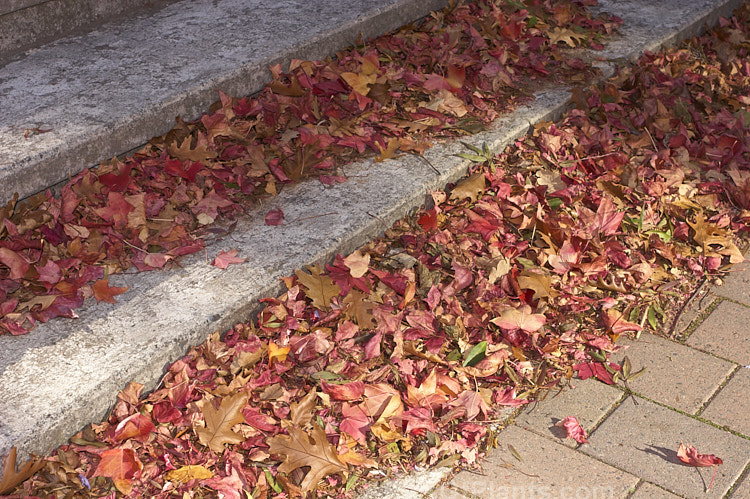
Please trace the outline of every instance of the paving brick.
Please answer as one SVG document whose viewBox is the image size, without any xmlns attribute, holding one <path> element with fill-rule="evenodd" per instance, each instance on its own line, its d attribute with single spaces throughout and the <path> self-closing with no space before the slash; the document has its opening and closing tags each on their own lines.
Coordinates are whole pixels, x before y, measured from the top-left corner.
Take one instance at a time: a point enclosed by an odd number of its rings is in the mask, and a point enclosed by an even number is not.
<svg viewBox="0 0 750 499">
<path fill-rule="evenodd" d="M 727 277 L 725 278 L 722 286 L 713 286 L 713 292 L 717 295 L 732 299 L 750 305 L 750 262 L 746 261 L 733 267 Z M 744 256 L 750 259 L 750 252 Z"/>
<path fill-rule="evenodd" d="M 483 499 L 500 499 L 522 497 L 624 497 L 635 488 L 638 478 L 536 434 L 515 426 L 510 426 L 500 433 L 498 440 L 501 446 L 490 453 L 482 466 L 482 474 L 463 470 L 450 482 L 451 486 L 459 488 Z M 519 462 L 506 447 L 510 443 L 524 460 Z"/>
<path fill-rule="evenodd" d="M 637 489 L 634 494 L 628 497 L 628 499 L 679 499 L 680 496 L 674 494 L 647 482 L 643 482 Z"/>
<path fill-rule="evenodd" d="M 567 388 L 556 396 L 554 391 L 550 392 L 547 398 L 539 403 L 528 405 L 515 421 L 517 425 L 546 437 L 552 438 L 558 442 L 573 448 L 578 445 L 574 440 L 567 438 L 565 430 L 554 424 L 568 416 L 575 416 L 587 432 L 591 431 L 595 424 L 602 420 L 611 409 L 624 396 L 623 391 L 590 378 L 585 380 L 573 380 L 574 388 Z"/>
<path fill-rule="evenodd" d="M 632 390 L 656 401 L 692 414 L 696 413 L 710 398 L 733 371 L 735 365 L 694 349 L 652 334 L 643 334 L 635 342 L 624 338 L 617 343 L 628 347 L 611 356 L 619 363 L 626 356 L 630 359 L 633 371 L 646 367 L 645 373 L 628 383 Z"/>
<path fill-rule="evenodd" d="M 710 285 L 708 282 L 704 282 L 700 288 L 682 310 L 674 326 L 673 334 L 680 336 L 691 324 L 697 317 L 711 306 L 718 299 L 714 291 L 715 287 Z"/>
<path fill-rule="evenodd" d="M 720 304 L 687 340 L 687 344 L 710 352 L 743 365 L 750 365 L 750 308 L 730 302 L 725 301 Z"/>
<path fill-rule="evenodd" d="M 750 474 L 745 476 L 741 483 L 737 486 L 730 497 L 733 499 L 745 499 L 750 498 Z"/>
<path fill-rule="evenodd" d="M 430 499 L 469 499 L 469 497 L 457 491 L 444 486 L 441 486 L 433 492 L 427 497 Z"/>
<path fill-rule="evenodd" d="M 740 368 L 700 415 L 704 418 L 750 437 L 750 398 L 748 394 L 750 390 L 750 368 Z"/>
<path fill-rule="evenodd" d="M 627 399 L 589 436 L 589 445 L 580 446 L 579 450 L 673 492 L 688 498 L 716 498 L 723 497 L 750 461 L 750 441 L 649 401 L 639 399 L 636 406 L 632 399 Z M 681 442 L 694 445 L 701 453 L 718 455 L 724 463 L 716 468 L 717 473 L 712 487 L 707 494 L 705 490 L 715 469 L 689 467 L 677 459 L 677 450 Z"/>
</svg>

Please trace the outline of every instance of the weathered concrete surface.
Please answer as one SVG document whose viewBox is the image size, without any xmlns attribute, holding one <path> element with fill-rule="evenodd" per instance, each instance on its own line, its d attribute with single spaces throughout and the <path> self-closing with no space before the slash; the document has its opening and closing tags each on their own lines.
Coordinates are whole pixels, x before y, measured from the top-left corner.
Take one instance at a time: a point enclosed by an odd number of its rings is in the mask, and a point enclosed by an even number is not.
<svg viewBox="0 0 750 499">
<path fill-rule="evenodd" d="M 97 23 L 115 21 L 121 16 L 135 13 L 139 11 L 164 5 L 175 0 L 4 0 L 0 5 L 0 61 L 19 56 L 24 51 L 52 41 L 64 36 L 79 33 Z"/>
<path fill-rule="evenodd" d="M 24 58 L 0 67 L 0 188 L 0 204 L 4 204 L 16 191 L 23 197 L 39 191 L 101 161 L 144 144 L 151 137 L 169 131 L 177 115 L 189 120 L 197 117 L 218 99 L 217 88 L 231 95 L 246 95 L 259 90 L 269 79 L 268 66 L 294 59 L 320 59 L 354 42 L 360 33 L 366 38 L 385 33 L 445 5 L 445 0 L 320 0 L 313 2 L 302 0 L 217 0 L 209 3 L 185 0 L 168 5 L 155 13 L 134 17 L 120 23 L 104 25 L 85 35 L 63 39 L 30 52 Z M 24 137 L 25 130 L 35 128 L 51 131 Z"/>
<path fill-rule="evenodd" d="M 728 301 L 724 301 L 712 312 L 704 322 L 700 324 L 687 340 L 687 344 L 714 354 L 720 357 L 745 365 L 750 365 L 750 307 Z"/>
<path fill-rule="evenodd" d="M 720 425 L 725 426 L 750 438 L 750 396 L 750 368 L 739 368 L 730 380 L 712 400 L 700 414 L 700 416 Z"/>
<path fill-rule="evenodd" d="M 313 180 L 285 190 L 264 209 L 280 207 L 288 220 L 281 227 L 265 227 L 261 211 L 241 221 L 233 235 L 206 248 L 209 262 L 221 249 L 236 248 L 249 261 L 226 272 L 207 265 L 205 254 L 182 259 L 180 268 L 170 271 L 112 277 L 112 284 L 132 288 L 115 305 L 91 304 L 78 311 L 79 320 L 54 320 L 21 337 L 0 336 L 0 400 L 14 402 L 0 406 L 0 455 L 16 444 L 23 452 L 43 453 L 61 443 L 86 423 L 100 419 L 128 381 L 135 380 L 153 389 L 167 364 L 216 330 L 224 330 L 249 317 L 258 299 L 280 291 L 279 278 L 306 264 L 330 259 L 336 253 L 348 252 L 384 230 L 398 218 L 423 203 L 426 193 L 461 177 L 468 164 L 453 155 L 466 150 L 455 141 L 428 150 L 424 156 L 442 173 L 437 174 L 422 160 L 412 157 L 375 164 L 367 162 L 345 168 L 350 181 L 329 189 Z M 9 141 L 19 129 L 0 123 L 0 157 L 12 153 L 23 157 L 31 169 L 15 173 L 29 178 L 43 173 L 44 165 L 84 166 L 138 144 L 157 131 L 162 116 L 196 116 L 213 99 L 215 86 L 233 94 L 247 93 L 264 78 L 245 64 L 239 49 L 245 42 L 261 43 L 259 15 L 275 19 L 264 30 L 265 35 L 283 33 L 283 48 L 271 55 L 269 46 L 261 46 L 255 54 L 259 69 L 288 57 L 311 58 L 353 39 L 359 29 L 384 29 L 386 21 L 396 26 L 414 15 L 414 3 L 427 10 L 428 2 L 384 1 L 336 3 L 335 14 L 318 2 L 285 3 L 273 9 L 249 0 L 220 26 L 233 37 L 208 47 L 209 56 L 193 67 L 194 57 L 165 58 L 131 75 L 141 59 L 131 33 L 122 27 L 113 28 L 121 37 L 108 38 L 103 31 L 87 38 L 62 42 L 37 53 L 62 55 L 65 49 L 94 47 L 91 65 L 112 70 L 97 87 L 95 79 L 58 81 L 72 92 L 65 100 L 50 83 L 59 66 L 38 74 L 45 78 L 0 82 L 2 107 L 24 96 L 21 89 L 37 96 L 27 115 L 38 117 L 32 126 L 54 126 L 55 131 L 14 142 L 27 150 L 19 152 Z M 537 121 L 553 119 L 564 109 L 568 94 L 563 88 L 540 93 L 535 102 L 498 121 L 492 129 L 469 139 L 476 145 L 486 143 L 497 152 Z M 660 3 L 664 11 L 641 29 L 654 44 L 680 31 L 664 25 L 665 19 L 685 19 L 684 29 L 690 31 L 712 11 L 705 2 L 686 5 L 677 0 Z M 142 22 L 200 22 L 201 16 L 185 18 L 171 7 L 162 11 L 162 17 Z M 645 0 L 608 1 L 602 6 L 613 12 L 648 4 Z M 168 49 L 177 36 L 174 26 L 151 43 Z M 247 23 L 246 5 L 255 5 L 252 29 L 238 30 L 236 23 Z M 3 194 L 12 192 L 14 183 L 6 168 L 0 176 Z M 221 15 L 211 10 L 240 0 L 218 0 L 204 7 L 208 17 Z M 190 90 L 169 87 L 173 72 Z M 103 112 L 96 98 L 113 100 L 108 113 Z M 122 90 L 112 94 L 109 85 L 120 77 Z M 115 69 L 105 64 L 107 57 L 120 57 Z M 714 2 L 715 8 L 740 3 L 734 0 Z M 317 22 L 340 23 L 327 31 Z M 154 85 L 158 91 L 144 92 L 141 84 Z M 639 50 L 640 37 L 626 53 Z M 0 79 L 7 77 L 10 65 L 0 71 Z M 107 41 L 107 46 L 90 45 L 97 40 Z M 169 98 L 160 102 L 154 92 Z M 71 68 L 69 74 L 75 76 L 79 68 Z M 136 111 L 127 106 L 135 100 Z"/>
</svg>

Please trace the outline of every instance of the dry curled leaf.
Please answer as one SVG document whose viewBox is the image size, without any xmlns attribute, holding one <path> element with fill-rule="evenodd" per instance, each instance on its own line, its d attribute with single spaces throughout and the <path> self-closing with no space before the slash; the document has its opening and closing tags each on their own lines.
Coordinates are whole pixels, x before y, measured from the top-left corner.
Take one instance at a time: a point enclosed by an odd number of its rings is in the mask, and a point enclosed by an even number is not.
<svg viewBox="0 0 750 499">
<path fill-rule="evenodd" d="M 322 271 L 318 265 L 307 266 L 311 273 L 309 274 L 300 270 L 295 271 L 295 275 L 306 289 L 305 293 L 308 298 L 312 300 L 314 306 L 321 310 L 329 310 L 332 298 L 339 295 L 341 290 L 339 286 L 333 282 L 331 278 L 321 273 Z"/>
</svg>

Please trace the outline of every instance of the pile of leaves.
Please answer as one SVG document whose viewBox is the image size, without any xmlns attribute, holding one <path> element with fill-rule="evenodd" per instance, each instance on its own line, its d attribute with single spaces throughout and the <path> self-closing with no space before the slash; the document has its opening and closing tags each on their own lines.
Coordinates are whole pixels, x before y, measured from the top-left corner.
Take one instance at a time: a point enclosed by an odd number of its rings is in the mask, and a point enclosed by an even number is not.
<svg viewBox="0 0 750 499">
<path fill-rule="evenodd" d="M 316 175 L 325 185 L 344 181 L 340 166 L 369 152 L 382 160 L 400 153 L 421 154 L 433 138 L 470 134 L 528 96 L 517 89 L 550 75 L 582 80 L 592 73 L 591 67 L 562 47 L 601 47 L 600 40 L 615 27 L 616 18 L 593 17 L 587 8 L 594 0 L 499 2 L 481 0 L 453 5 L 420 23 L 338 54 L 335 61 L 293 61 L 288 72 L 272 66 L 273 81 L 256 96 L 236 99 L 223 94 L 210 113 L 189 124 L 179 119 L 176 127 L 130 158 L 114 159 L 95 169 L 83 171 L 63 187 L 59 198 L 45 192 L 22 202 L 12 199 L 0 212 L 0 333 L 25 334 L 37 323 L 56 317 L 72 317 L 87 297 L 110 302 L 127 289 L 109 286 L 108 275 L 134 268 L 138 271 L 160 269 L 179 256 L 199 251 L 213 233 L 212 223 L 238 214 L 260 196 L 276 194 L 279 185 Z"/>
<path fill-rule="evenodd" d="M 311 267 L 285 279 L 286 293 L 266 300 L 256 322 L 237 325 L 221 339 L 218 333 L 170 367 L 158 389 L 143 398 L 141 386 L 131 383 L 121 394 L 107 421 L 89 426 L 46 459 L 43 470 L 17 490 L 26 495 L 65 497 L 173 497 L 283 497 L 308 495 L 347 497 L 361 478 L 439 464 L 474 464 L 494 442 L 493 426 L 502 407 L 519 407 L 576 376 L 615 383 L 633 376 L 629 362 L 618 365 L 608 360 L 619 336 L 668 319 L 668 304 L 683 301 L 698 281 L 742 260 L 736 237 L 746 233 L 750 219 L 750 115 L 747 110 L 750 81 L 750 11 L 747 6 L 708 35 L 688 41 L 676 49 L 648 55 L 600 87 L 575 90 L 571 103 L 575 107 L 558 123 L 542 123 L 498 157 L 476 164 L 470 176 L 449 191 L 433 192 L 434 204 L 397 223 L 385 236 L 322 268 Z M 721 460 L 693 458 L 682 452 L 692 465 L 716 465 Z"/>
</svg>

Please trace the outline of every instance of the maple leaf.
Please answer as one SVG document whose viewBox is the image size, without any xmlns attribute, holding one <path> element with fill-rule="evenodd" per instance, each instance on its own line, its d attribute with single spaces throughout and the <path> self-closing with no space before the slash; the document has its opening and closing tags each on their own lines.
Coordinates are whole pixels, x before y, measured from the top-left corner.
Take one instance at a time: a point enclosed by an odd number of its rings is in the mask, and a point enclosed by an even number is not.
<svg viewBox="0 0 750 499">
<path fill-rule="evenodd" d="M 532 314 L 530 305 L 523 305 L 520 309 L 511 308 L 505 309 L 499 317 L 489 320 L 494 324 L 502 328 L 512 330 L 520 329 L 527 332 L 534 332 L 539 330 L 546 322 L 546 317 L 542 314 Z"/>
<path fill-rule="evenodd" d="M 188 465 L 177 469 L 171 470 L 165 474 L 165 479 L 169 481 L 179 483 L 177 484 L 182 484 L 194 479 L 205 479 L 212 478 L 215 474 L 203 466 L 199 465 Z"/>
<path fill-rule="evenodd" d="M 686 445 L 681 442 L 677 454 L 678 458 L 683 462 L 692 466 L 701 467 L 717 466 L 723 463 L 722 459 L 712 454 L 700 454 L 695 447 L 690 444 Z"/>
<path fill-rule="evenodd" d="M 305 295 L 312 300 L 314 306 L 320 310 L 330 310 L 330 303 L 332 298 L 340 294 L 340 287 L 334 283 L 332 279 L 326 275 L 321 274 L 322 270 L 316 265 L 308 266 L 310 274 L 300 270 L 295 271 L 295 275 L 305 288 Z"/>
<path fill-rule="evenodd" d="M 114 297 L 127 291 L 130 287 L 113 287 L 109 286 L 108 279 L 100 279 L 90 286 L 98 303 L 99 302 L 104 301 L 110 303 L 116 303 Z"/>
<path fill-rule="evenodd" d="M 235 425 L 245 421 L 242 411 L 248 400 L 248 393 L 243 391 L 223 398 L 218 409 L 214 408 L 212 401 L 203 400 L 201 407 L 205 422 L 205 427 L 196 427 L 196 432 L 201 443 L 220 455 L 224 450 L 224 444 L 237 444 L 245 441 L 245 437 L 230 430 Z"/>
<path fill-rule="evenodd" d="M 569 416 L 558 422 L 554 425 L 566 429 L 567 437 L 572 439 L 581 444 L 588 443 L 586 431 L 583 428 L 575 416 Z"/>
<path fill-rule="evenodd" d="M 245 258 L 237 258 L 238 253 L 238 249 L 231 249 L 219 253 L 212 262 L 211 265 L 218 267 L 220 269 L 225 270 L 229 265 L 243 263 L 248 260 Z"/>
<path fill-rule="evenodd" d="M 627 321 L 623 313 L 615 309 L 608 309 L 606 310 L 602 310 L 602 319 L 606 327 L 614 334 L 621 334 L 630 331 L 640 331 L 643 329 L 640 325 Z"/>
<path fill-rule="evenodd" d="M 284 462 L 278 467 L 279 471 L 288 474 L 301 467 L 310 467 L 301 484 L 302 493 L 304 494 L 316 488 L 324 477 L 336 473 L 346 473 L 348 467 L 340 461 L 335 447 L 328 442 L 324 431 L 319 425 L 314 425 L 310 435 L 298 428 L 288 428 L 289 435 L 278 435 L 268 440 L 269 453 L 284 456 Z"/>
<path fill-rule="evenodd" d="M 134 450 L 129 448 L 115 448 L 106 450 L 101 455 L 101 459 L 93 475 L 94 477 L 103 476 L 112 479 L 115 486 L 122 494 L 127 496 L 132 491 L 132 480 L 140 475 L 143 465 L 137 456 Z"/>
<path fill-rule="evenodd" d="M 9 494 L 19 485 L 32 476 L 45 465 L 45 461 L 36 458 L 32 458 L 23 465 L 19 471 L 16 467 L 16 458 L 17 452 L 16 447 L 12 447 L 4 462 L 2 474 L 2 478 L 0 481 L 0 495 Z"/>
<path fill-rule="evenodd" d="M 469 199 L 474 203 L 485 190 L 486 182 L 485 177 L 483 172 L 479 172 L 474 174 L 460 182 L 451 192 L 450 201 L 459 201 L 465 199 Z"/>
</svg>

